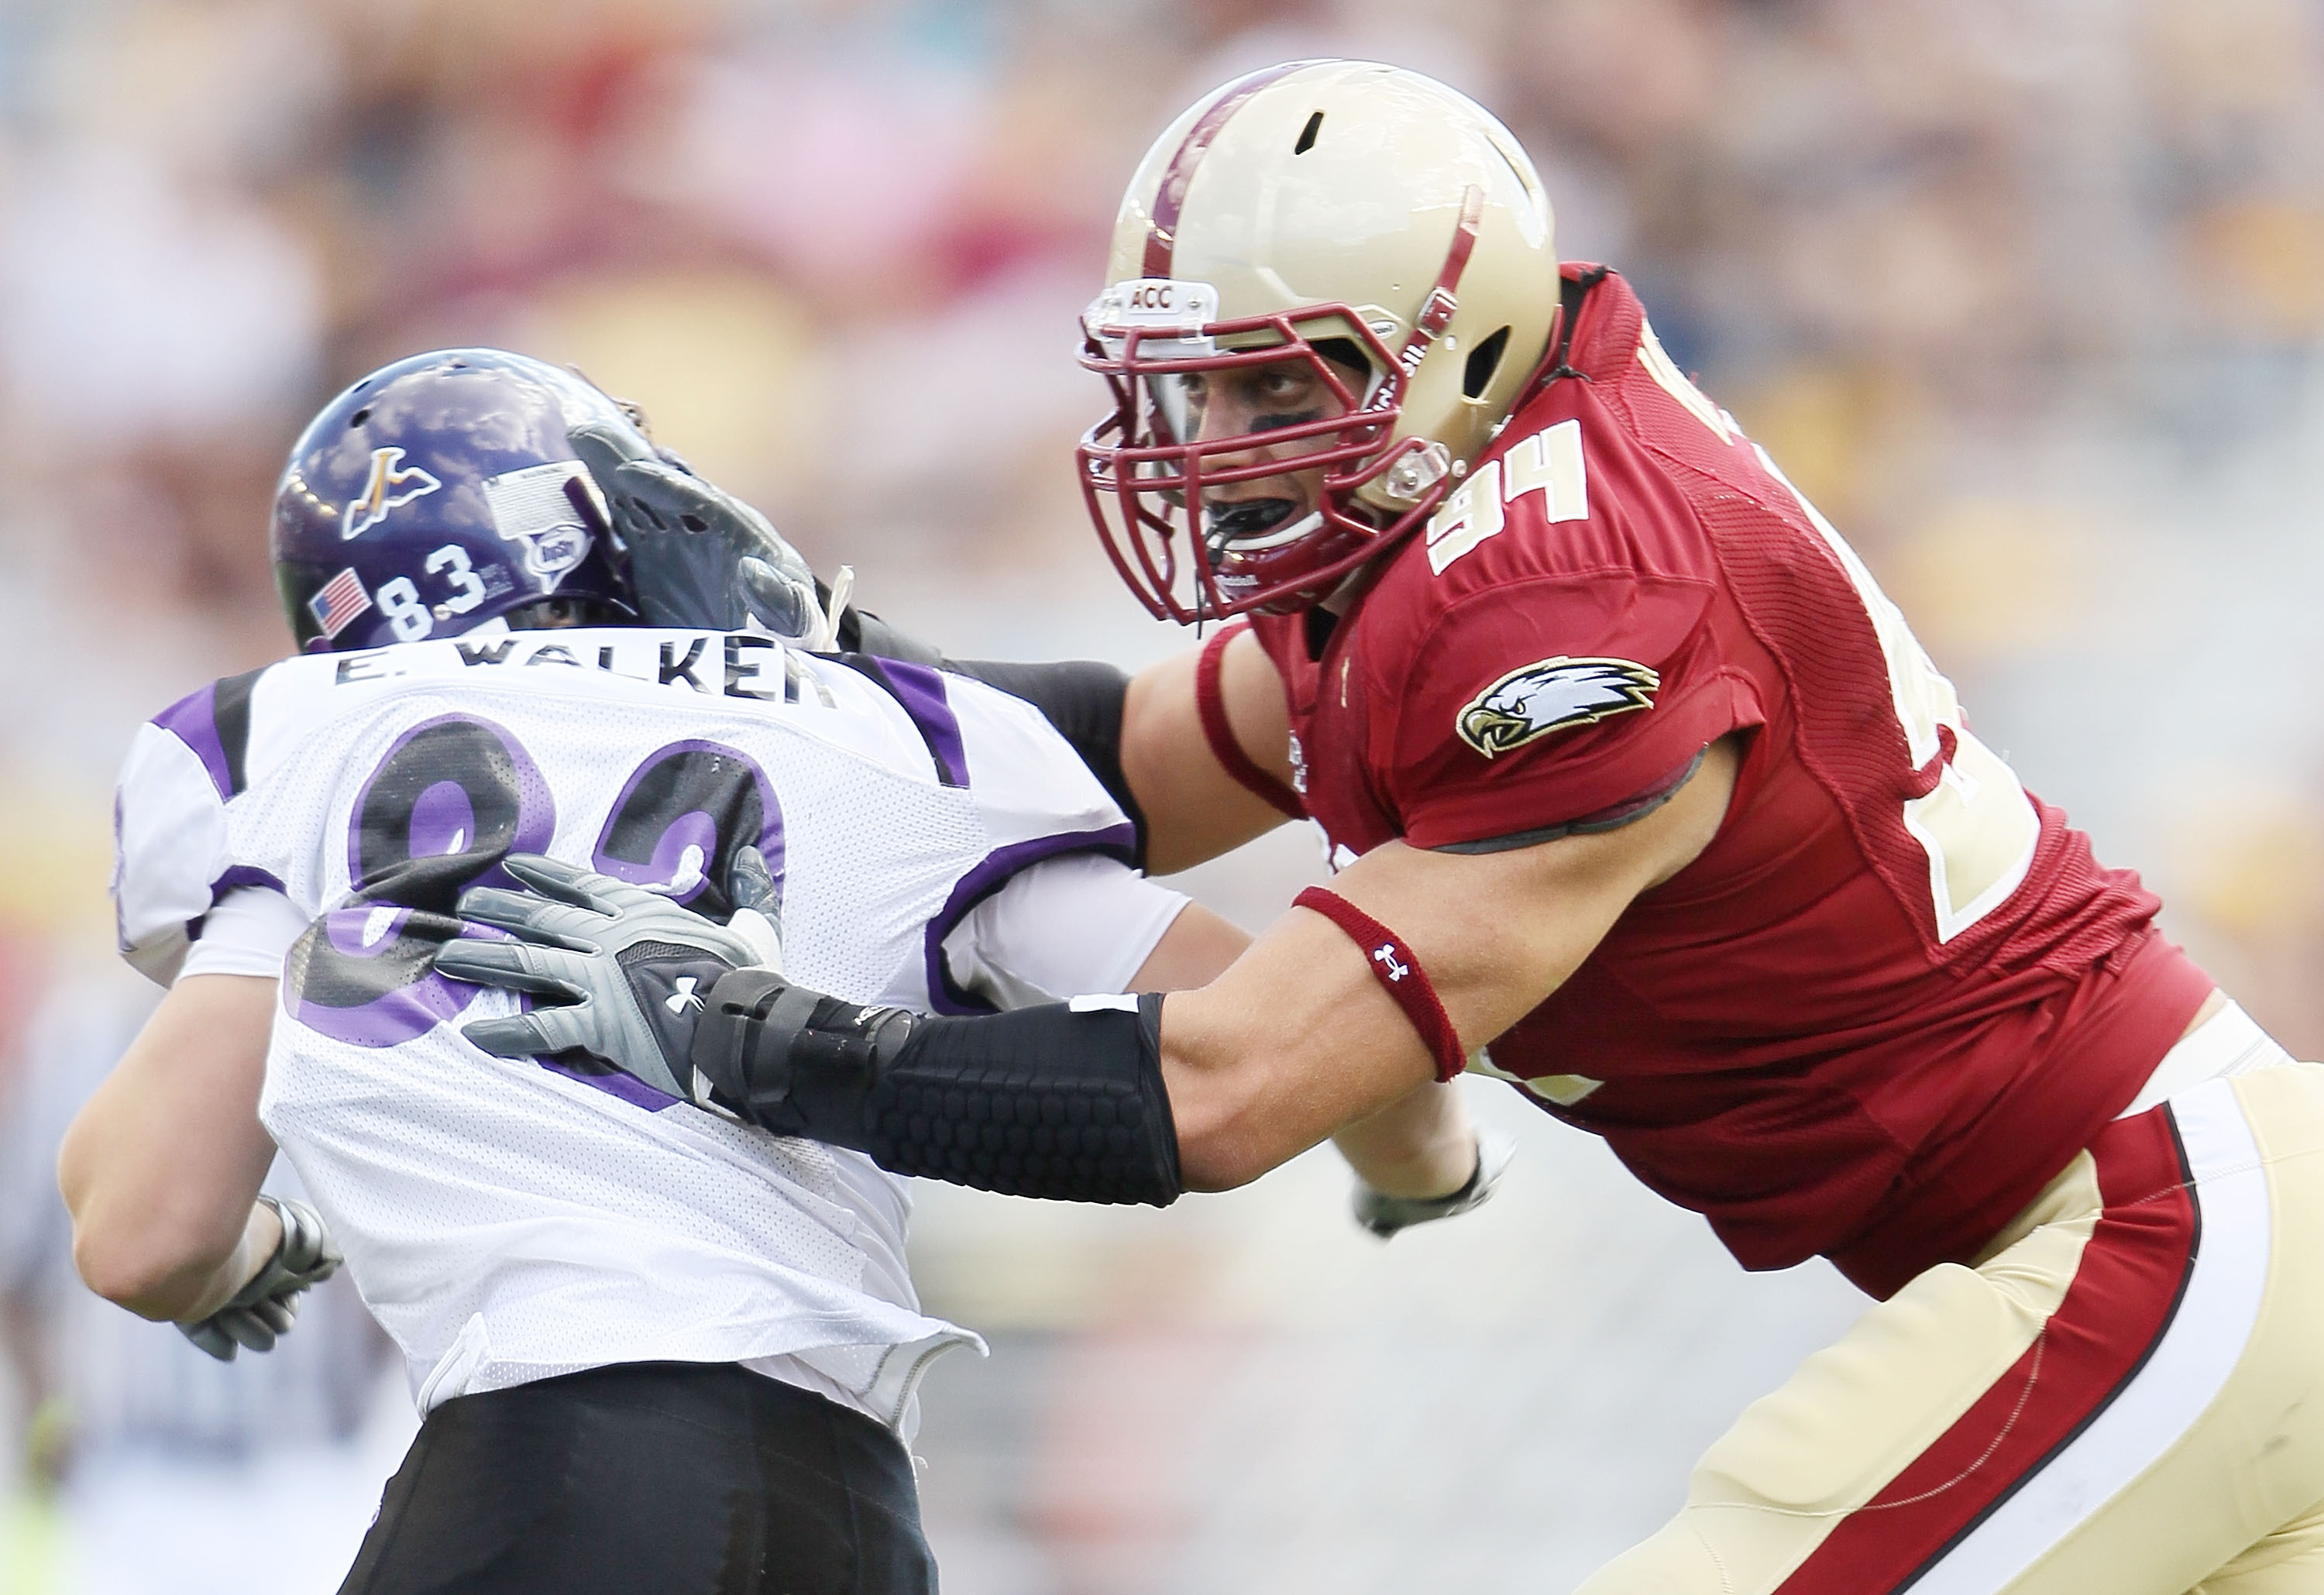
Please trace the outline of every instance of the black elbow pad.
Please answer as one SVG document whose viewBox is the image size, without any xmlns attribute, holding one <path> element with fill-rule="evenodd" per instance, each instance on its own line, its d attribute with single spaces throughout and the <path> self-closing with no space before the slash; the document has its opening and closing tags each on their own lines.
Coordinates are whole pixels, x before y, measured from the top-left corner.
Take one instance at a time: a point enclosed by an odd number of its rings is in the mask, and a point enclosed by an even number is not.
<svg viewBox="0 0 2324 1595">
<path fill-rule="evenodd" d="M 858 1149 L 889 1170 L 1011 1194 L 1090 1203 L 1169 1204 L 1183 1191 L 1173 1119 L 1160 1070 L 1158 994 L 1099 1008 L 1052 1003 L 998 1015 L 931 1019 L 891 1008 L 868 1009 L 787 985 L 763 971 L 738 970 L 719 981 L 694 1040 L 693 1061 L 715 1087 L 714 1099 L 768 1129 Z"/>
</svg>

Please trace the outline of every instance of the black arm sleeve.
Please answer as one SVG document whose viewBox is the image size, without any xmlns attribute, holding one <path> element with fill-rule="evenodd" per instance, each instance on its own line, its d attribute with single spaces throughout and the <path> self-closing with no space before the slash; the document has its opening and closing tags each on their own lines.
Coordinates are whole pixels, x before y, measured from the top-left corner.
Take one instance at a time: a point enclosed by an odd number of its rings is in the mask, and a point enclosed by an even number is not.
<svg viewBox="0 0 2324 1595">
<path fill-rule="evenodd" d="M 713 1099 L 765 1129 L 861 1150 L 886 1169 L 1012 1194 L 1070 1201 L 1169 1204 L 1182 1191 L 1174 1122 L 1159 1065 L 1160 995 L 1140 998 L 1134 1011 L 1047 1004 L 989 1017 L 930 1018 L 891 1008 L 867 1009 L 792 986 L 765 970 L 740 969 L 720 978 L 691 1044 L 691 1063 L 714 1086 Z"/>
<path fill-rule="evenodd" d="M 842 613 L 835 632 L 840 651 L 862 653 L 937 668 L 952 668 L 937 649 L 888 624 L 877 615 L 850 606 Z M 817 594 L 826 604 L 831 595 L 818 580 Z"/>
<path fill-rule="evenodd" d="M 1144 868 L 1147 823 L 1122 768 L 1120 747 L 1130 676 L 1115 666 L 1095 661 L 1031 663 L 995 661 L 947 661 L 945 668 L 981 681 L 1034 705 L 1072 747 L 1134 825 L 1137 836 L 1135 864 Z"/>
</svg>

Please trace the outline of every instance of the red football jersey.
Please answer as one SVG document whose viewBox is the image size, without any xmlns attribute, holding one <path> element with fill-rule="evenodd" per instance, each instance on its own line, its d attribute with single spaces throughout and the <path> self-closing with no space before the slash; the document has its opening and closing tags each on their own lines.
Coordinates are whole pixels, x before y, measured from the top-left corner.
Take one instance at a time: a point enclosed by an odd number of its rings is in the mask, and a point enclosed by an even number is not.
<svg viewBox="0 0 2324 1595">
<path fill-rule="evenodd" d="M 1739 731 L 1748 742 L 1727 820 L 1700 859 L 1632 905 L 1574 976 L 1489 1047 L 1488 1063 L 1562 1119 L 1601 1135 L 1651 1188 L 1706 1216 L 1747 1268 L 1783 1268 L 1820 1253 L 1882 1297 L 1932 1264 L 1970 1257 L 2135 1094 L 2211 990 L 2209 979 L 2150 925 L 2158 902 L 2131 873 L 2099 868 L 2084 835 L 2033 797 L 1967 727 L 1954 696 L 1850 549 L 1664 354 L 1626 283 L 1600 275 L 1577 316 L 1565 373 L 1543 378 L 1425 530 L 1394 555 L 1316 650 L 1317 617 L 1261 617 L 1255 629 L 1286 680 L 1304 799 L 1342 859 L 1397 837 L 1424 849 L 1502 844 L 1611 813 L 1671 782 L 1710 742 Z"/>
</svg>

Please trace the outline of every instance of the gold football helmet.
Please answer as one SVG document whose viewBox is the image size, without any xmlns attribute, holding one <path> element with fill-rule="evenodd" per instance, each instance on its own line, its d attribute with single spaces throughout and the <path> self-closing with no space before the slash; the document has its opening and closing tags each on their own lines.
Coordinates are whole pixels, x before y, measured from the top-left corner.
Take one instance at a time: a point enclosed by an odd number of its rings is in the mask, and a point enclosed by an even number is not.
<svg viewBox="0 0 2324 1595">
<path fill-rule="evenodd" d="M 1419 73 L 1365 61 L 1293 61 L 1250 74 L 1204 97 L 1164 131 L 1133 176 L 1114 227 L 1107 289 L 1084 314 L 1084 364 L 1110 380 L 1116 409 L 1086 434 L 1077 453 L 1083 489 L 1102 539 L 1126 582 L 1153 613 L 1187 622 L 1250 610 L 1294 611 L 1325 597 L 1346 574 L 1417 529 L 1490 438 L 1545 355 L 1560 297 L 1551 209 L 1531 162 L 1511 134 L 1476 103 Z"/>
</svg>

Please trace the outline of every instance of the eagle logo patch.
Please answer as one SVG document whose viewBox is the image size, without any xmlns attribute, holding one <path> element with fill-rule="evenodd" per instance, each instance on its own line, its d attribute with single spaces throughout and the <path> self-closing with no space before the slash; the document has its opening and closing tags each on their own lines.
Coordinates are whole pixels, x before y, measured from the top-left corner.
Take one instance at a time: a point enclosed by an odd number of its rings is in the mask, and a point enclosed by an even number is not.
<svg viewBox="0 0 2324 1595">
<path fill-rule="evenodd" d="M 1513 670 L 1489 685 L 1461 711 L 1455 724 L 1460 739 L 1488 759 L 1526 744 L 1556 730 L 1590 724 L 1618 714 L 1650 707 L 1661 683 L 1657 672 L 1636 662 L 1620 659 L 1556 656 Z"/>
</svg>

